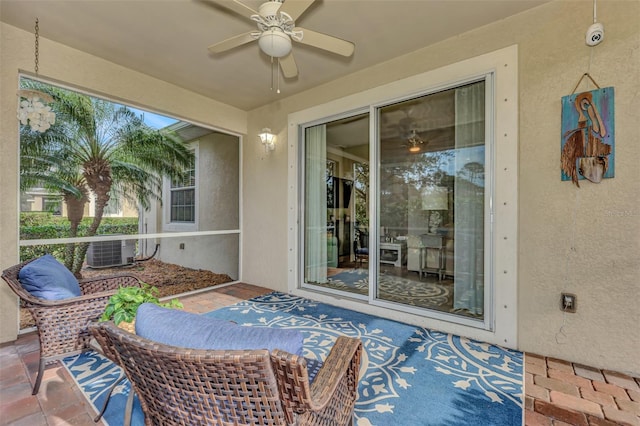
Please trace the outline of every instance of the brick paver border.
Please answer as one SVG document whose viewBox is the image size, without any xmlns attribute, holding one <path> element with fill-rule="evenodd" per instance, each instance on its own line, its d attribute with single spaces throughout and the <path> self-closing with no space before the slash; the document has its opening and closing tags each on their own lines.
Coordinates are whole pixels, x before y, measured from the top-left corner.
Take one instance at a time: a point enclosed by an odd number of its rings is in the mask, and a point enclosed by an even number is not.
<svg viewBox="0 0 640 426">
<path fill-rule="evenodd" d="M 617 425 L 640 426 L 640 378 L 620 373 L 591 367 L 529 353 L 525 353 L 525 426 L 561 426 L 565 425 L 586 426 L 612 426 Z"/>
</svg>

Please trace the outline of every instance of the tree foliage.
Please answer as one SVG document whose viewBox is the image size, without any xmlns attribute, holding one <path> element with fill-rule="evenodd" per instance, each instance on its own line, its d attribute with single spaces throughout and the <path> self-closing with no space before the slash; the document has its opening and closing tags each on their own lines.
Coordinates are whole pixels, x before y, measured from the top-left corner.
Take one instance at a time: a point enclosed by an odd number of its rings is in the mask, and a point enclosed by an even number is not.
<svg viewBox="0 0 640 426">
<path fill-rule="evenodd" d="M 70 237 L 78 236 L 78 227 L 83 218 L 84 208 L 91 194 L 95 199 L 95 214 L 84 236 L 95 236 L 106 208 L 112 195 L 148 208 L 152 199 L 161 199 L 163 177 L 176 178 L 192 163 L 193 154 L 176 135 L 164 130 L 151 129 L 143 120 L 127 107 L 104 100 L 30 80 L 23 80 L 23 86 L 49 94 L 54 100 L 52 107 L 56 114 L 56 123 L 44 133 L 34 132 L 27 126 L 21 126 L 21 191 L 37 185 L 62 195 L 67 208 L 70 225 Z M 67 244 L 63 262 L 75 274 L 79 276 L 88 244 Z"/>
</svg>

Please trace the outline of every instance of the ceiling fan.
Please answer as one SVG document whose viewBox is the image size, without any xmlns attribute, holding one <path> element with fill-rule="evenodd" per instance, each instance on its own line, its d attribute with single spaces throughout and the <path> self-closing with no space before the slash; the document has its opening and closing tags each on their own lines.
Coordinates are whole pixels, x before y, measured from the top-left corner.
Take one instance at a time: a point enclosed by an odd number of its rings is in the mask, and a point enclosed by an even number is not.
<svg viewBox="0 0 640 426">
<path fill-rule="evenodd" d="M 284 77 L 291 78 L 298 76 L 298 69 L 292 51 L 292 40 L 340 55 L 348 57 L 354 53 L 354 44 L 350 42 L 325 34 L 295 26 L 295 22 L 316 0 L 271 0 L 261 4 L 257 11 L 237 0 L 206 0 L 209 2 L 248 18 L 256 22 L 258 30 L 244 33 L 214 44 L 207 48 L 213 54 L 221 53 L 257 40 L 260 48 L 265 54 L 278 59 Z"/>
<path fill-rule="evenodd" d="M 407 142 L 405 145 L 410 153 L 416 153 L 421 151 L 421 145 L 425 145 L 429 143 L 423 139 L 414 128 L 409 135 L 406 140 Z"/>
</svg>

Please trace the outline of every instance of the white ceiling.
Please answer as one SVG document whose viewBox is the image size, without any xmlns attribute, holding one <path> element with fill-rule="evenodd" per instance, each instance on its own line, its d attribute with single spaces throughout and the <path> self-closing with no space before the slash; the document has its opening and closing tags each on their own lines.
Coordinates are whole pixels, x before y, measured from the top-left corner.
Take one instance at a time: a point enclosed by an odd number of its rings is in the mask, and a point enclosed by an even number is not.
<svg viewBox="0 0 640 426">
<path fill-rule="evenodd" d="M 64 44 L 245 110 L 249 110 L 382 62 L 539 5 L 547 0 L 318 0 L 296 21 L 296 25 L 355 42 L 355 54 L 349 59 L 308 46 L 294 43 L 294 53 L 299 70 L 299 77 L 280 81 L 281 95 L 271 91 L 271 75 L 270 58 L 260 51 L 255 42 L 216 56 L 210 55 L 207 50 L 208 45 L 256 28 L 252 21 L 213 5 L 205 0 L 0 0 L 0 20 L 30 32 L 34 31 L 35 18 L 39 18 L 40 35 Z M 262 2 L 257 0 L 245 0 L 246 4 L 256 10 Z"/>
</svg>

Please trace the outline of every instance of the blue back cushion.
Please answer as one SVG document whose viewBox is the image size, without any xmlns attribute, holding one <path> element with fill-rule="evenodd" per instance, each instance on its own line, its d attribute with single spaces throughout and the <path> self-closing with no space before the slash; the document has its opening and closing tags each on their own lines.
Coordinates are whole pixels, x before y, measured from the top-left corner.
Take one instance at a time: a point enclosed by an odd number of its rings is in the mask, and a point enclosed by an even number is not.
<svg viewBox="0 0 640 426">
<path fill-rule="evenodd" d="M 81 296 L 81 291 L 78 281 L 68 269 L 51 255 L 47 254 L 27 264 L 20 270 L 18 278 L 23 288 L 36 297 L 49 300 L 57 300 Z"/>
<path fill-rule="evenodd" d="M 280 349 L 290 353 L 302 356 L 303 342 L 303 335 L 300 331 L 265 327 L 254 327 L 238 325 L 229 321 L 162 307 L 148 303 L 143 303 L 138 309 L 135 322 L 136 333 L 140 336 L 161 343 L 179 347 L 196 349 L 243 350 L 266 349 L 270 351 Z"/>
</svg>

